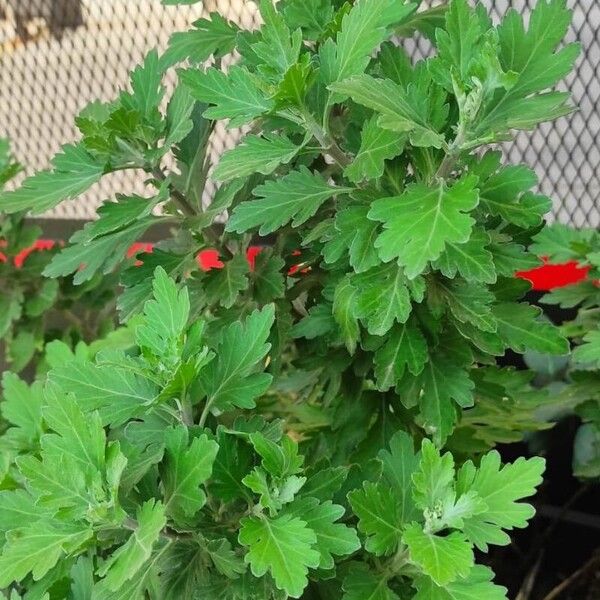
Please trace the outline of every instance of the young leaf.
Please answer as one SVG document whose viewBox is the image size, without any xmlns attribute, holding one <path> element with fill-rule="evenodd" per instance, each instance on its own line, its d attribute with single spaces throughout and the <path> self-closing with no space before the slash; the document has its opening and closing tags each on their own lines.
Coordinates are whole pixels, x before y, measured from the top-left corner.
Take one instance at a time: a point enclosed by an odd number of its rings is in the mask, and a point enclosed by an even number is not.
<svg viewBox="0 0 600 600">
<path fill-rule="evenodd" d="M 180 72 L 181 81 L 188 86 L 194 98 L 204 103 L 214 105 L 204 112 L 205 117 L 211 119 L 229 119 L 229 127 L 238 127 L 259 116 L 270 111 L 274 106 L 274 102 L 263 93 L 256 84 L 253 76 L 244 67 L 234 66 L 226 74 L 216 68 L 210 68 L 205 72 L 198 70 L 186 70 Z"/>
<path fill-rule="evenodd" d="M 285 507 L 281 514 L 290 515 L 305 521 L 310 529 L 316 534 L 316 541 L 315 548 L 320 554 L 319 569 L 334 569 L 334 556 L 347 556 L 360 548 L 360 542 L 355 531 L 344 524 L 336 523 L 344 514 L 344 508 L 329 501 L 321 503 L 315 498 L 304 497 L 296 500 Z"/>
<path fill-rule="evenodd" d="M 200 485 L 206 482 L 211 475 L 213 463 L 219 448 L 216 442 L 208 439 L 206 435 L 194 438 L 188 446 L 188 433 L 185 425 L 167 430 L 165 434 L 165 455 L 161 468 L 161 474 L 164 486 L 164 511 L 167 516 L 173 518 L 176 522 L 185 523 L 189 517 L 193 517 L 206 501 L 206 494 L 200 489 Z"/>
<path fill-rule="evenodd" d="M 404 137 L 396 132 L 381 128 L 377 123 L 377 116 L 374 116 L 363 125 L 361 144 L 358 152 L 352 163 L 345 168 L 345 173 L 350 181 L 357 183 L 363 180 L 375 179 L 383 175 L 385 160 L 393 158 L 401 153 L 404 146 Z"/>
<path fill-rule="evenodd" d="M 374 202 L 368 218 L 383 222 L 385 231 L 378 237 L 375 244 L 384 263 L 394 259 L 405 268 L 406 277 L 412 279 L 424 271 L 429 261 L 436 260 L 444 250 L 448 242 L 463 243 L 469 239 L 474 221 L 467 213 L 477 205 L 478 199 L 475 177 L 464 177 L 449 188 L 441 180 L 434 188 L 419 184 L 411 184 L 402 196 L 381 199 Z"/>
<path fill-rule="evenodd" d="M 265 134 L 263 137 L 251 135 L 245 137 L 241 144 L 223 154 L 213 173 L 213 178 L 218 181 L 224 181 L 235 178 L 248 176 L 258 172 L 268 176 L 280 165 L 289 163 L 300 149 L 286 137 L 281 135 Z"/>
<path fill-rule="evenodd" d="M 526 503 L 517 503 L 521 499 L 533 495 L 537 486 L 541 483 L 545 462 L 543 458 L 535 457 L 530 459 L 520 458 L 513 463 L 501 466 L 499 453 L 493 451 L 482 457 L 479 468 L 475 467 L 471 461 L 464 464 L 457 474 L 457 492 L 461 494 L 469 491 L 476 492 L 487 507 L 484 511 L 465 519 L 463 530 L 470 541 L 482 551 L 487 552 L 489 544 L 504 545 L 510 543 L 510 538 L 503 530 L 524 527 L 535 512 L 532 506 Z"/>
<path fill-rule="evenodd" d="M 454 532 L 444 537 L 431 534 L 426 532 L 416 523 L 412 523 L 405 529 L 402 540 L 408 547 L 411 561 L 418 565 L 437 585 L 442 586 L 467 576 L 474 564 L 473 550 L 464 535 L 458 532 Z"/>
<path fill-rule="evenodd" d="M 190 308 L 188 292 L 186 288 L 179 290 L 175 282 L 169 277 L 164 269 L 160 266 L 154 271 L 153 288 L 153 299 L 147 301 L 144 306 L 144 323 L 136 329 L 136 340 L 141 347 L 148 348 L 158 357 L 167 356 L 176 347 L 187 324 Z"/>
<path fill-rule="evenodd" d="M 193 23 L 194 29 L 187 31 L 174 33 L 169 40 L 169 47 L 161 59 L 162 65 L 168 67 L 188 59 L 191 63 L 202 64 L 212 56 L 221 57 L 233 51 L 239 27 L 227 20 L 217 12 L 212 12 L 209 19 L 199 19 Z"/>
<path fill-rule="evenodd" d="M 393 491 L 386 486 L 366 482 L 361 489 L 354 490 L 347 495 L 354 514 L 359 518 L 358 529 L 367 536 L 365 547 L 368 551 L 378 556 L 393 554 L 402 536 L 401 521 L 401 512 L 404 508 L 399 505 Z"/>
<path fill-rule="evenodd" d="M 391 439 L 389 445 L 389 451 L 384 449 L 379 452 L 378 457 L 383 464 L 383 477 L 393 489 L 399 509 L 399 523 L 407 523 L 418 518 L 418 512 L 411 493 L 413 485 L 413 477 L 419 466 L 421 455 L 414 450 L 414 443 L 409 434 L 403 431 L 398 431 Z"/>
<path fill-rule="evenodd" d="M 429 117 L 426 111 L 428 103 L 426 96 L 416 103 L 414 96 L 409 96 L 403 87 L 388 79 L 376 79 L 367 75 L 360 75 L 335 83 L 330 86 L 333 91 L 350 96 L 354 101 L 374 110 L 379 113 L 378 126 L 399 133 L 408 133 L 411 143 L 416 146 L 441 148 L 444 138 L 429 122 Z"/>
<path fill-rule="evenodd" d="M 297 62 L 302 44 L 302 35 L 300 30 L 291 33 L 283 16 L 277 12 L 272 0 L 261 0 L 260 5 L 260 11 L 264 24 L 261 30 L 260 40 L 250 46 L 262 63 L 259 70 L 268 75 L 273 75 L 277 78 L 286 73 L 290 67 Z"/>
<path fill-rule="evenodd" d="M 31 211 L 36 215 L 54 207 L 64 200 L 75 198 L 87 190 L 102 177 L 105 169 L 104 163 L 98 163 L 81 145 L 64 145 L 61 152 L 55 156 L 52 162 L 53 166 L 53 171 L 41 171 L 27 178 L 17 190 L 0 193 L 0 206 L 5 213 L 12 213 L 22 211 Z"/>
<path fill-rule="evenodd" d="M 565 0 L 545 0 L 537 3 L 529 19 L 529 30 L 525 29 L 522 15 L 513 9 L 509 10 L 498 29 L 501 53 L 500 62 L 505 70 L 518 74 L 510 87 L 495 94 L 478 119 L 476 134 L 513 128 L 530 128 L 536 124 L 568 113 L 571 108 L 565 107 L 566 95 L 530 95 L 552 87 L 570 71 L 579 51 L 579 44 L 569 44 L 554 52 L 563 39 L 570 22 L 570 12 L 566 8 Z"/>
<path fill-rule="evenodd" d="M 165 510 L 162 504 L 153 500 L 149 500 L 140 507 L 137 513 L 137 525 L 127 542 L 117 549 L 103 565 L 96 572 L 103 578 L 103 583 L 109 590 L 116 591 L 126 582 L 134 577 L 137 573 L 150 558 L 154 544 L 158 541 L 161 531 L 166 523 Z"/>
<path fill-rule="evenodd" d="M 337 36 L 336 43 L 336 56 L 333 81 L 340 81 L 364 72 L 369 62 L 373 52 L 385 39 L 389 33 L 388 27 L 392 25 L 399 25 L 416 10 L 416 4 L 391 0 L 358 0 L 347 14 L 343 17 L 340 31 Z"/>
<path fill-rule="evenodd" d="M 313 547 L 317 542 L 317 537 L 304 520 L 287 515 L 271 519 L 264 517 L 247 517 L 242 520 L 239 538 L 241 544 L 250 548 L 244 560 L 250 564 L 252 573 L 259 578 L 269 571 L 273 577 L 278 588 L 283 590 L 293 598 L 299 598 L 308 583 L 307 576 L 308 568 L 315 568 L 320 564 L 321 554 Z"/>
<path fill-rule="evenodd" d="M 164 94 L 164 89 L 162 85 L 163 69 L 160 63 L 157 50 L 151 50 L 146 56 L 143 63 L 134 69 L 131 74 L 131 81 L 132 93 L 122 93 L 120 97 L 121 106 L 129 110 L 136 110 L 146 119 L 152 119 L 158 112 L 159 106 Z"/>
<path fill-rule="evenodd" d="M 305 166 L 279 179 L 267 182 L 255 188 L 253 194 L 261 199 L 242 203 L 236 208 L 226 226 L 227 231 L 234 231 L 240 233 L 259 226 L 259 235 L 266 235 L 291 222 L 293 227 L 301 225 L 314 215 L 324 202 L 336 195 L 351 192 L 352 188 L 337 187 L 330 185 L 321 175 L 311 173 Z"/>
<path fill-rule="evenodd" d="M 204 370 L 199 377 L 207 396 L 206 404 L 220 411 L 227 410 L 234 406 L 242 408 L 252 408 L 255 404 L 254 399 L 267 388 L 271 380 L 271 376 L 261 372 L 257 373 L 259 365 L 270 349 L 270 344 L 266 343 L 274 318 L 274 307 L 270 305 L 261 310 L 252 312 L 243 323 L 237 322 L 230 325 L 224 330 L 216 347 L 217 359 L 215 368 Z"/>
</svg>

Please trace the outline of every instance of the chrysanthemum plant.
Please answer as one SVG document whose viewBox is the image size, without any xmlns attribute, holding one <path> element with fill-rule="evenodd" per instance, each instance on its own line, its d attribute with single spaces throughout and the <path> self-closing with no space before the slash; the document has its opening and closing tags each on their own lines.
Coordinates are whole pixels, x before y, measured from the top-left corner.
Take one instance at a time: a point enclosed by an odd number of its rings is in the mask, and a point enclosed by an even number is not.
<svg viewBox="0 0 600 600">
<path fill-rule="evenodd" d="M 120 315 L 135 332 L 135 346 L 94 352 L 81 344 L 75 352 L 57 342 L 47 347 L 48 374 L 30 386 L 10 374 L 4 379 L 5 465 L 0 496 L 0 586 L 12 598 L 128 599 L 397 599 L 506 598 L 489 568 L 475 564 L 474 551 L 509 543 L 509 530 L 525 526 L 534 508 L 518 500 L 531 496 L 542 480 L 543 458 L 521 459 L 503 466 L 494 444 L 516 440 L 537 425 L 532 413 L 546 398 L 529 386 L 529 374 L 497 366 L 506 350 L 565 354 L 568 341 L 522 298 L 528 286 L 513 277 L 515 271 L 538 264 L 526 247 L 542 226 L 551 201 L 535 193 L 536 177 L 529 168 L 505 164 L 501 150 L 486 148 L 571 111 L 566 93 L 551 90 L 571 69 L 579 48 L 561 44 L 571 18 L 563 0 L 540 0 L 527 22 L 513 9 L 495 26 L 482 7 L 460 0 L 430 10 L 402 0 L 262 0 L 262 27 L 246 32 L 216 13 L 198 21 L 191 31 L 175 34 L 163 56 L 153 51 L 131 75 L 131 88 L 111 103 L 90 104 L 77 119 L 82 139 L 56 156 L 51 170 L 31 176 L 20 189 L 0 196 L 2 210 L 40 212 L 83 193 L 107 173 L 124 169 L 144 170 L 153 191 L 145 197 L 116 194 L 46 267 L 48 278 L 74 273 L 76 284 L 113 270 L 127 247 L 156 222 L 168 224 L 173 234 L 121 276 Z M 211 163 L 210 141 L 217 120 L 245 132 L 240 143 Z M 433 44 L 432 57 L 413 64 L 402 47 L 403 37 L 424 36 Z M 218 250 L 223 267 L 204 272 L 194 258 L 204 248 Z M 162 82 L 166 70 L 178 66 L 179 83 L 167 103 Z M 245 257 L 250 245 L 263 247 L 252 262 Z M 209 205 L 206 181 L 219 184 Z M 236 50 L 233 67 L 222 60 Z"/>
</svg>

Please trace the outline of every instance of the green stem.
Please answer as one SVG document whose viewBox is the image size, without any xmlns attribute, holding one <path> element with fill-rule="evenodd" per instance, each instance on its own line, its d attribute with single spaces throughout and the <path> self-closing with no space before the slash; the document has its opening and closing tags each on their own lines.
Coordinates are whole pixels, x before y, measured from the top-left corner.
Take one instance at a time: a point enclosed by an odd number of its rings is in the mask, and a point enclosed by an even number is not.
<svg viewBox="0 0 600 600">
<path fill-rule="evenodd" d="M 190 217 L 199 215 L 198 213 L 191 205 L 183 195 L 170 184 L 169 183 L 168 187 L 171 198 L 174 203 L 181 212 L 186 216 Z M 156 167 L 152 169 L 152 174 L 157 180 L 162 182 L 166 180 L 166 176 L 160 167 Z"/>
<path fill-rule="evenodd" d="M 315 119 L 311 113 L 305 110 L 302 113 L 306 127 L 309 131 L 319 143 L 323 152 L 331 157 L 340 167 L 344 168 L 352 162 L 350 158 L 345 154 L 335 141 Z"/>
</svg>

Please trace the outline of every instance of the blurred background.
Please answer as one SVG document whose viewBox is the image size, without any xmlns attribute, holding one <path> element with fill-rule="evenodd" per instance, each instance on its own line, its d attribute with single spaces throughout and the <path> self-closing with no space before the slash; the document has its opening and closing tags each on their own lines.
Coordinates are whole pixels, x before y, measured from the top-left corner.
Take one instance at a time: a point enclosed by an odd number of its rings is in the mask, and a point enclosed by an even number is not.
<svg viewBox="0 0 600 600">
<path fill-rule="evenodd" d="M 163 6 L 159 0 L 0 0 L 0 137 L 10 138 L 16 158 L 26 166 L 28 173 L 47 166 L 60 145 L 77 139 L 74 117 L 91 99 L 111 100 L 119 89 L 127 85 L 129 72 L 150 48 L 164 49 L 172 32 L 187 28 L 197 19 L 216 10 L 243 28 L 256 27 L 260 21 L 256 5 L 249 0 L 207 0 L 191 5 Z M 536 169 L 540 191 L 552 197 L 554 202 L 553 217 L 567 225 L 599 227 L 600 222 L 600 4 L 595 0 L 568 0 L 574 16 L 569 39 L 580 40 L 583 49 L 575 71 L 561 87 L 571 91 L 578 111 L 568 117 L 541 127 L 534 133 L 522 133 L 505 148 L 512 162 L 523 162 Z M 45 215 L 48 219 L 82 220 L 93 218 L 96 207 L 115 190 L 125 193 L 143 190 L 143 176 L 130 172 L 121 172 L 104 178 L 98 185 L 76 201 L 65 203 Z M 511 7 L 527 14 L 537 0 L 482 0 L 491 10 L 495 19 Z M 239 133 L 219 127 L 213 136 L 212 149 L 214 156 L 236 143 Z M 410 40 L 404 43 L 415 60 L 431 50 L 427 40 L 421 39 L 416 43 Z"/>
</svg>

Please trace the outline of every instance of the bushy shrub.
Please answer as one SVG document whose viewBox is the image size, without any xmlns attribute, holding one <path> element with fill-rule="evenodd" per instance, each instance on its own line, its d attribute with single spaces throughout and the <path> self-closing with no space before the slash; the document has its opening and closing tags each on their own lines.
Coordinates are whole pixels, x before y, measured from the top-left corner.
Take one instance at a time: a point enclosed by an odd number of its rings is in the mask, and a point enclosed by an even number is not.
<svg viewBox="0 0 600 600">
<path fill-rule="evenodd" d="M 539 427 L 533 413 L 547 397 L 530 386 L 530 375 L 498 366 L 495 360 L 507 350 L 567 354 L 567 340 L 522 298 L 528 287 L 513 272 L 539 264 L 527 249 L 551 202 L 533 191 L 537 178 L 529 168 L 503 164 L 502 152 L 484 147 L 511 139 L 511 133 L 569 113 L 568 94 L 551 89 L 571 69 L 578 46 L 561 44 L 570 19 L 564 0 L 539 0 L 527 27 L 514 9 L 496 27 L 481 8 L 456 0 L 447 7 L 418 11 L 418 4 L 387 0 L 280 0 L 262 0 L 262 29 L 244 32 L 216 13 L 173 37 L 164 56 L 152 51 L 132 74 L 131 87 L 111 103 L 92 103 L 77 119 L 82 139 L 56 156 L 51 170 L 36 174 L 0 199 L 3 210 L 40 212 L 83 193 L 107 173 L 122 169 L 143 169 L 154 192 L 146 197 L 116 194 L 45 268 L 46 277 L 73 275 L 75 285 L 116 269 L 126 249 L 154 223 L 168 223 L 173 234 L 121 275 L 120 315 L 136 339 L 127 349 L 106 343 L 99 353 L 82 344 L 75 353 L 59 341 L 47 346 L 48 375 L 30 386 L 9 373 L 4 380 L 5 464 L 0 503 L 0 529 L 6 534 L 0 559 L 0 586 L 32 597 L 117 599 L 252 598 L 395 599 L 506 598 L 489 568 L 475 564 L 474 550 L 509 543 L 509 530 L 525 526 L 534 509 L 519 500 L 531 496 L 542 479 L 543 458 L 521 459 L 504 466 L 493 447 Z M 239 144 L 211 165 L 209 141 L 217 119 L 248 132 Z M 398 41 L 417 32 L 435 43 L 435 56 L 412 65 Z M 164 108 L 164 70 L 186 61 L 178 85 Z M 194 258 L 204 247 L 218 250 L 224 267 L 203 272 Z M 221 184 L 208 208 L 203 200 L 208 177 Z M 226 71 L 220 63 L 235 48 L 240 59 Z M 263 246 L 250 262 L 244 256 L 250 244 Z"/>
</svg>

